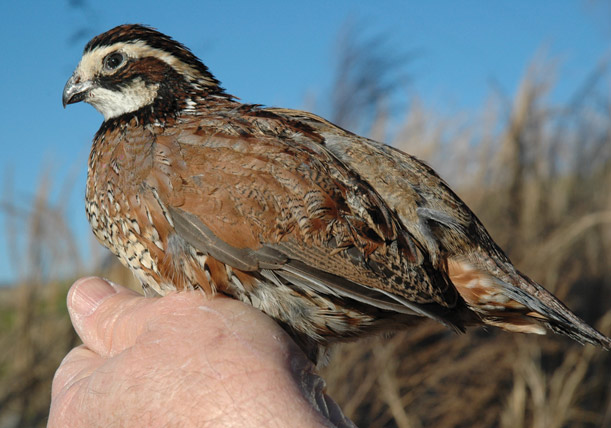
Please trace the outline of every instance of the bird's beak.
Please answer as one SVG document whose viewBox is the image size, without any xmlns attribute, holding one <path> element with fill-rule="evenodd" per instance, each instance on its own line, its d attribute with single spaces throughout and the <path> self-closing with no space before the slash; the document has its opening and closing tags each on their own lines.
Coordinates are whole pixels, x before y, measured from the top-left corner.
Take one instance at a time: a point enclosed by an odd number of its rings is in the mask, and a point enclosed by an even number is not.
<svg viewBox="0 0 611 428">
<path fill-rule="evenodd" d="M 64 109 L 68 104 L 76 103 L 84 100 L 92 86 L 91 81 L 87 81 L 81 82 L 80 76 L 76 73 L 74 73 L 67 82 L 65 86 L 63 92 L 62 101 Z"/>
</svg>

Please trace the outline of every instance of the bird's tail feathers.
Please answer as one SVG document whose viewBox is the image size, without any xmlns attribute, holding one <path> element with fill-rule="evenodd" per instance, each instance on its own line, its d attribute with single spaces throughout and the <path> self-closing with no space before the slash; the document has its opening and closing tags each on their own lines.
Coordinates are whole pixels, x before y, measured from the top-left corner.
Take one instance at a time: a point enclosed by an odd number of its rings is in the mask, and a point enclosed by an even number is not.
<svg viewBox="0 0 611 428">
<path fill-rule="evenodd" d="M 587 342 L 600 346 L 608 350 L 611 349 L 611 340 L 587 324 L 550 293 L 534 281 L 517 271 L 506 273 L 507 278 L 502 280 L 483 269 L 479 269 L 467 260 L 452 258 L 448 259 L 448 270 L 450 278 L 463 298 L 471 308 L 480 315 L 484 323 L 490 325 L 514 332 L 545 334 L 547 329 L 568 336 L 581 343 Z"/>
</svg>

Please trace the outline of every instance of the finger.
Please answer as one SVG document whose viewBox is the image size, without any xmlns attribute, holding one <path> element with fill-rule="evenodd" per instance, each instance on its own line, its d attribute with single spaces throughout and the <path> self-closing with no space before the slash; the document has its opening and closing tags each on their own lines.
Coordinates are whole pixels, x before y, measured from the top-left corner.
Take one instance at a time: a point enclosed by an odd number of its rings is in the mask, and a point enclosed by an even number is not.
<svg viewBox="0 0 611 428">
<path fill-rule="evenodd" d="M 106 360 L 101 357 L 83 345 L 81 345 L 71 350 L 66 356 L 60 365 L 53 378 L 51 396 L 51 403 L 47 425 L 48 428 L 56 428 L 75 425 L 66 422 L 73 417 L 77 417 L 83 407 L 78 404 L 82 401 L 83 393 L 88 389 L 87 382 L 91 376 Z"/>
<path fill-rule="evenodd" d="M 105 362 L 101 357 L 83 345 L 80 345 L 69 352 L 64 358 L 54 376 L 52 384 L 52 400 L 62 392 L 68 389 L 74 384 L 80 380 L 88 376 L 101 365 Z"/>
<path fill-rule="evenodd" d="M 107 357 L 115 354 L 132 345 L 135 337 L 130 334 L 129 323 L 125 320 L 131 318 L 132 313 L 147 303 L 145 298 L 130 290 L 116 284 L 112 284 L 99 277 L 82 278 L 74 283 L 67 296 L 67 305 L 73 326 L 86 347 L 101 356 Z"/>
<path fill-rule="evenodd" d="M 74 327 L 84 344 L 99 355 L 105 357 L 111 357 L 134 345 L 141 334 L 156 325 L 163 324 L 170 314 L 176 314 L 176 302 L 171 303 L 174 299 L 170 296 L 163 298 L 146 298 L 119 285 L 113 284 L 99 278 L 85 278 L 76 282 L 69 291 L 67 301 L 69 313 Z M 205 299 L 202 294 L 193 292 L 187 296 L 180 296 L 180 306 L 184 309 L 201 304 Z"/>
</svg>

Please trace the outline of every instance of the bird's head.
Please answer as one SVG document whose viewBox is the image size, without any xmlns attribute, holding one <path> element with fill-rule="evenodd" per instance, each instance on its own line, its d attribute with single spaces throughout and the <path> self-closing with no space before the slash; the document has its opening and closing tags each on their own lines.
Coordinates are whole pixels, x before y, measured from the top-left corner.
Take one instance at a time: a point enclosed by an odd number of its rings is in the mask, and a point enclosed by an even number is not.
<svg viewBox="0 0 611 428">
<path fill-rule="evenodd" d="M 205 65 L 186 47 L 152 28 L 141 25 L 121 25 L 93 38 L 85 47 L 82 58 L 75 71 L 65 85 L 62 99 L 64 107 L 69 104 L 84 101 L 95 107 L 107 120 L 148 107 L 162 109 L 168 113 L 191 107 L 195 97 L 204 97 L 208 95 L 224 95 L 224 91 Z"/>
</svg>

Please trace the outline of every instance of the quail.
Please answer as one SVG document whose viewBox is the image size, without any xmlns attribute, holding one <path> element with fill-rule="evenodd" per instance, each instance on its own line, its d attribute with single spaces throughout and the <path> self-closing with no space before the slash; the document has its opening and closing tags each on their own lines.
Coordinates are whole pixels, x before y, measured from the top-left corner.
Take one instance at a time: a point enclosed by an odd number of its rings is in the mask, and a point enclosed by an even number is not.
<svg viewBox="0 0 611 428">
<path fill-rule="evenodd" d="M 63 106 L 82 101 L 93 105 L 105 118 L 94 139 L 89 160 L 86 193 L 86 213 L 96 238 L 136 275 L 146 293 L 162 295 L 175 290 L 198 289 L 209 295 L 224 294 L 252 305 L 280 322 L 314 360 L 327 345 L 390 329 L 399 329 L 429 317 L 459 332 L 472 325 L 492 325 L 509 331 L 542 334 L 550 330 L 610 349 L 611 340 L 582 321 L 547 290 L 517 270 L 469 208 L 430 167 L 407 153 L 352 133 L 308 112 L 241 103 L 225 91 L 208 69 L 188 48 L 154 29 L 143 25 L 121 25 L 93 38 L 85 47 L 82 58 L 63 90 Z"/>
</svg>

